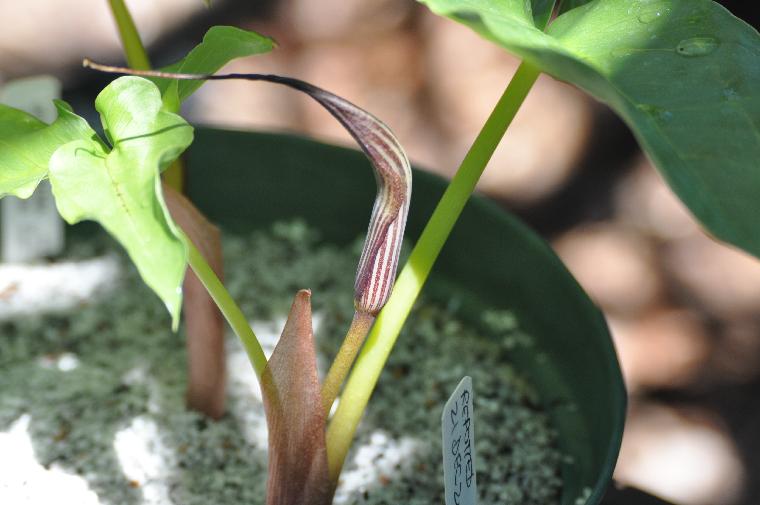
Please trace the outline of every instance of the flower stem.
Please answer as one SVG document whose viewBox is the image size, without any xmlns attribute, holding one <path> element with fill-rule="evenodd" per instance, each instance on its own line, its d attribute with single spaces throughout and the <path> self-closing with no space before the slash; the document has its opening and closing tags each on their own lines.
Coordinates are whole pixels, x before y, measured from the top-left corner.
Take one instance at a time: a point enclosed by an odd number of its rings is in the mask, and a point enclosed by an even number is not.
<svg viewBox="0 0 760 505">
<path fill-rule="evenodd" d="M 109 0 L 110 8 L 116 22 L 126 58 L 129 67 L 140 70 L 149 70 L 151 67 L 150 62 L 131 15 L 123 0 Z"/>
<path fill-rule="evenodd" d="M 361 311 L 356 311 L 346 336 L 323 382 L 321 392 L 324 412 L 327 417 L 345 379 L 366 337 L 375 318 L 369 313 Z"/>
<path fill-rule="evenodd" d="M 263 349 L 244 315 L 200 252 L 191 241 L 187 239 L 189 254 L 188 260 L 191 268 L 204 286 L 242 343 L 257 375 L 260 379 L 267 362 Z"/>
<path fill-rule="evenodd" d="M 402 327 L 431 270 L 434 263 L 493 153 L 539 75 L 539 70 L 524 62 L 519 68 L 478 135 L 433 213 L 397 280 L 391 296 L 379 316 L 355 364 L 341 396 L 341 400 L 327 430 L 327 447 L 330 478 L 336 483 L 355 432 L 376 383 Z"/>
</svg>

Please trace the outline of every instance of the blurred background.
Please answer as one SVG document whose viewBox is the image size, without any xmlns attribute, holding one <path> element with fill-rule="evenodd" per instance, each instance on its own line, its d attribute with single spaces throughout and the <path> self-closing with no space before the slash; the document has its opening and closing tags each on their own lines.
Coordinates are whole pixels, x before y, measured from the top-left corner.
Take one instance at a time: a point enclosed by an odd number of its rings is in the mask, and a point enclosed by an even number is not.
<svg viewBox="0 0 760 505">
<path fill-rule="evenodd" d="M 755 505 L 760 503 L 760 262 L 708 238 L 643 156 L 627 128 L 608 109 L 569 86 L 542 75 L 491 162 L 478 189 L 524 219 L 553 245 L 575 276 L 605 312 L 616 343 L 630 395 L 630 410 L 616 480 L 683 505 Z M 156 67 L 173 62 L 198 42 L 211 24 L 230 24 L 274 37 L 280 46 L 272 54 L 240 60 L 226 67 L 227 71 L 278 73 L 298 77 L 342 95 L 382 117 L 398 135 L 416 165 L 450 177 L 517 66 L 517 60 L 458 24 L 436 17 L 411 0 L 214 0 L 209 10 L 198 0 L 127 0 Z M 93 96 L 111 79 L 80 68 L 82 57 L 122 64 L 120 44 L 105 1 L 0 0 L 0 82 L 38 74 L 52 74 L 64 82 L 63 98 L 94 123 Z M 280 87 L 229 81 L 205 87 L 185 105 L 186 117 L 196 123 L 237 128 L 294 131 L 332 142 L 353 145 L 340 126 L 309 100 Z M 721 3 L 756 28 L 760 25 L 758 2 L 726 1 Z"/>
</svg>

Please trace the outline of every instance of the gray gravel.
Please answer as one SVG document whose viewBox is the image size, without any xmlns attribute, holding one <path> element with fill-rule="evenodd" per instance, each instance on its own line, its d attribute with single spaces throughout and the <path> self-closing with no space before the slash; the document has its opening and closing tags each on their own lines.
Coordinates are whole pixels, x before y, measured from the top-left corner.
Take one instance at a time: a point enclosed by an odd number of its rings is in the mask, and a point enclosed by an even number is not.
<svg viewBox="0 0 760 505">
<path fill-rule="evenodd" d="M 29 430 L 38 461 L 82 475 L 103 503 L 123 505 L 156 503 L 237 505 L 263 503 L 266 471 L 266 450 L 260 438 L 250 435 L 249 417 L 262 411 L 252 394 L 238 394 L 241 388 L 230 387 L 230 415 L 214 423 L 184 409 L 185 371 L 183 334 L 171 334 L 169 316 L 119 252 L 124 266 L 118 289 L 69 313 L 24 316 L 0 323 L 0 430 L 6 429 L 25 412 L 30 418 Z M 557 505 L 561 484 L 558 470 L 563 458 L 556 446 L 556 435 L 542 411 L 537 393 L 507 364 L 513 348 L 532 345 L 511 313 L 483 311 L 483 327 L 496 338 L 486 339 L 473 328 L 453 318 L 450 310 L 423 300 L 416 306 L 375 392 L 348 463 L 336 501 L 352 504 L 426 504 L 443 502 L 440 425 L 441 407 L 464 374 L 472 376 L 475 392 L 476 465 L 481 504 Z M 325 358 L 333 354 L 352 314 L 352 280 L 360 243 L 345 251 L 320 244 L 315 234 L 300 223 L 277 225 L 269 233 L 225 238 L 227 286 L 252 320 L 270 320 L 284 316 L 297 289 L 307 287 L 313 290 L 314 312 L 319 315 L 318 348 Z M 141 481 L 128 477 L 114 449 L 114 437 L 139 418 L 157 426 L 156 451 L 163 454 L 159 482 Z M 106 240 L 74 247 L 69 256 L 83 257 L 115 248 Z M 76 366 L 42 366 L 46 363 L 60 363 L 63 355 Z M 152 486 L 165 490 L 165 498 L 156 498 Z M 237 374 L 254 373 L 236 369 Z"/>
</svg>

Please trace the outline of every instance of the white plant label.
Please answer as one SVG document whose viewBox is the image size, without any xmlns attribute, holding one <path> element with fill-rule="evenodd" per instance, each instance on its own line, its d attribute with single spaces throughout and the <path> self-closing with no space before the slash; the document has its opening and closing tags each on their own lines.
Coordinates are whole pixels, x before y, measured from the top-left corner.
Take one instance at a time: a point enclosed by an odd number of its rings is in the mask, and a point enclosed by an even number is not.
<svg viewBox="0 0 760 505">
<path fill-rule="evenodd" d="M 443 454 L 445 493 L 445 505 L 475 505 L 477 501 L 474 438 L 474 415 L 472 381 L 469 376 L 465 376 L 461 381 L 445 405 L 442 418 Z"/>
<path fill-rule="evenodd" d="M 0 257 L 4 261 L 17 263 L 30 261 L 59 253 L 64 247 L 64 224 L 57 211 L 49 183 L 43 181 L 30 198 L 23 201 L 11 195 L 0 200 Z M 48 123 L 55 121 L 57 113 L 52 101 L 60 97 L 61 85 L 54 77 L 42 76 L 13 81 L 0 88 L 0 102 L 27 112 Z"/>
</svg>

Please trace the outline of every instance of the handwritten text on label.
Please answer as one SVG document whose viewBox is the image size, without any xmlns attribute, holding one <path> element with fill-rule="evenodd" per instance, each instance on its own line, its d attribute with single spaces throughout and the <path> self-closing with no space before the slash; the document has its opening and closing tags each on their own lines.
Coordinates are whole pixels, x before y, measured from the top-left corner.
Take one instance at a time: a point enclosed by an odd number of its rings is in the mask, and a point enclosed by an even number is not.
<svg viewBox="0 0 760 505">
<path fill-rule="evenodd" d="M 463 378 L 446 404 L 442 416 L 443 448 L 445 491 L 445 505 L 475 505 L 477 501 L 476 480 L 474 461 L 473 399 L 471 378 L 467 376 Z"/>
</svg>

